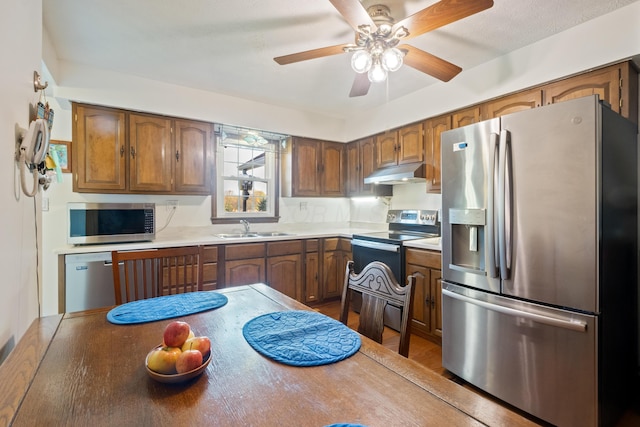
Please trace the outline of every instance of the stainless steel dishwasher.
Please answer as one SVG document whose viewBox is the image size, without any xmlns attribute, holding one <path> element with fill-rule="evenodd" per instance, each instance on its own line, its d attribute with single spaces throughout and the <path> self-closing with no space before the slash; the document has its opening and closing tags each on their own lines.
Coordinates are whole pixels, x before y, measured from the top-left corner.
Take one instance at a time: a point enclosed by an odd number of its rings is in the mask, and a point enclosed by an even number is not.
<svg viewBox="0 0 640 427">
<path fill-rule="evenodd" d="M 65 255 L 65 312 L 72 312 L 115 305 L 112 270 L 111 252 L 92 253 Z"/>
</svg>

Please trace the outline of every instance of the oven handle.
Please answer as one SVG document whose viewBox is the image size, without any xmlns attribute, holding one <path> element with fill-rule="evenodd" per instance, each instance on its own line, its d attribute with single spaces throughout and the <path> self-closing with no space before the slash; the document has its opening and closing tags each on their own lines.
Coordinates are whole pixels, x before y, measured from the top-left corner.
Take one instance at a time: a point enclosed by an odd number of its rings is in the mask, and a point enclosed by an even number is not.
<svg viewBox="0 0 640 427">
<path fill-rule="evenodd" d="M 358 246 L 373 249 L 381 250 L 391 252 L 400 253 L 400 245 L 396 245 L 387 243 L 368 241 L 357 239 L 352 239 L 351 243 L 353 247 L 354 246 Z"/>
</svg>

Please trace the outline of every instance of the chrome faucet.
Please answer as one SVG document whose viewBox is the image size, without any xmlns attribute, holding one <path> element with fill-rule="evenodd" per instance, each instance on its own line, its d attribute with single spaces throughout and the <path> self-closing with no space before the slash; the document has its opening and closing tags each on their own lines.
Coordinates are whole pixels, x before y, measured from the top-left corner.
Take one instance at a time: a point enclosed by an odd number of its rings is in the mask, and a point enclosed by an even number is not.
<svg viewBox="0 0 640 427">
<path fill-rule="evenodd" d="M 240 220 L 240 223 L 243 224 L 245 231 L 246 234 L 250 233 L 250 223 L 246 220 Z"/>
</svg>

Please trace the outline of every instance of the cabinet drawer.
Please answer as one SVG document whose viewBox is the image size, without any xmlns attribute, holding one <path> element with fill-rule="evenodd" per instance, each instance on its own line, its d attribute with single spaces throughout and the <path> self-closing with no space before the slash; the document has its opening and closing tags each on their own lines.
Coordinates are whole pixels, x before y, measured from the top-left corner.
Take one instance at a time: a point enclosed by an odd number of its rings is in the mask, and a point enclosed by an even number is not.
<svg viewBox="0 0 640 427">
<path fill-rule="evenodd" d="M 338 250 L 339 246 L 339 241 L 340 239 L 336 237 L 337 238 L 325 238 L 324 241 L 324 251 L 333 251 Z"/>
<path fill-rule="evenodd" d="M 248 243 L 246 244 L 229 245 L 225 246 L 225 260 L 234 260 L 239 259 L 258 258 L 265 257 L 266 253 L 266 247 L 264 243 Z"/>
<path fill-rule="evenodd" d="M 218 258 L 218 246 L 205 246 L 203 250 L 203 262 L 206 263 L 217 262 Z"/>
<path fill-rule="evenodd" d="M 284 255 L 297 254 L 302 254 L 302 240 L 288 240 L 286 241 L 271 242 L 267 243 L 267 255 L 268 257 Z"/>
<path fill-rule="evenodd" d="M 317 239 L 309 239 L 305 241 L 306 243 L 306 252 L 317 252 L 319 247 L 319 240 Z"/>
<path fill-rule="evenodd" d="M 406 259 L 406 263 L 411 264 L 423 266 L 440 270 L 441 268 L 441 254 L 438 252 L 421 250 L 417 249 L 411 249 L 407 248 L 405 254 Z"/>
</svg>

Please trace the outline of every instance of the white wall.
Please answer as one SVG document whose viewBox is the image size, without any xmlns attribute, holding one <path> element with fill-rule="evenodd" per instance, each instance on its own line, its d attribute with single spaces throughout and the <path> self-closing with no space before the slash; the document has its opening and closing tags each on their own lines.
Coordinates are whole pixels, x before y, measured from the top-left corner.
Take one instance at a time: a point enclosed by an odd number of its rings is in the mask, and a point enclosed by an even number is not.
<svg viewBox="0 0 640 427">
<path fill-rule="evenodd" d="M 467 70 L 449 83 L 435 85 L 391 103 L 386 107 L 354 116 L 348 122 L 210 93 L 102 70 L 91 69 L 79 64 L 58 62 L 45 34 L 43 57 L 56 80 L 53 95 L 62 101 L 57 107 L 53 138 L 71 141 L 71 115 L 67 100 L 71 100 L 263 129 L 276 132 L 340 141 L 348 141 L 383 130 L 378 126 L 393 127 L 440 114 L 550 80 L 640 55 L 640 1 L 607 15 L 472 69 Z M 50 210 L 43 213 L 44 314 L 57 313 L 57 262 L 53 250 L 65 244 L 65 205 L 69 201 L 151 201 L 160 205 L 158 222 L 161 226 L 168 213 L 162 207 L 167 199 L 179 199 L 179 206 L 170 226 L 209 226 L 210 197 L 196 196 L 135 196 L 76 194 L 71 191 L 71 174 L 64 174 L 63 183 L 52 185 L 45 195 L 49 201 Z M 389 201 L 382 199 L 282 199 L 281 204 L 281 222 L 291 226 L 313 223 L 383 223 L 387 209 L 418 208 L 429 209 L 440 208 L 440 196 L 425 194 L 424 183 L 395 186 L 394 197 Z"/>
<path fill-rule="evenodd" d="M 39 199 L 28 198 L 21 193 L 14 155 L 16 139 L 16 127 L 27 128 L 30 120 L 30 105 L 37 103 L 38 97 L 34 92 L 32 80 L 34 70 L 40 71 L 41 64 L 41 17 L 42 9 L 40 0 L 8 0 L 3 3 L 0 19 L 0 66 L 2 77 L 0 81 L 0 158 L 2 162 L 0 169 L 0 202 L 2 209 L 0 228 L 0 269 L 2 275 L 0 285 L 0 363 L 24 333 L 34 318 L 38 316 L 37 259 L 36 225 L 41 232 L 41 217 L 33 213 L 38 211 Z"/>
</svg>

